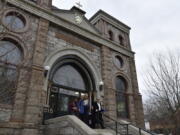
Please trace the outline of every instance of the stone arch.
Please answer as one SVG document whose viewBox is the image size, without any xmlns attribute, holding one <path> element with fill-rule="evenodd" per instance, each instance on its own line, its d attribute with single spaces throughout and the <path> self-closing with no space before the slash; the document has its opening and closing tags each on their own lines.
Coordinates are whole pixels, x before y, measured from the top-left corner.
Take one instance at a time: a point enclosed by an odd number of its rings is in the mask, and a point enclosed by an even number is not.
<svg viewBox="0 0 180 135">
<path fill-rule="evenodd" d="M 95 85 L 95 89 L 96 89 L 98 96 L 99 94 L 99 82 L 102 81 L 100 72 L 98 72 L 98 70 L 91 60 L 90 59 L 85 53 L 83 53 L 76 48 L 74 47 L 70 48 L 68 48 L 57 50 L 51 53 L 46 59 L 44 63 L 44 66 L 49 66 L 51 71 L 51 68 L 56 61 L 60 58 L 64 56 L 70 55 L 74 55 L 82 59 L 87 65 L 91 71 L 92 73 Z M 49 73 L 48 72 L 47 77 L 45 83 L 45 90 L 47 89 L 47 85 Z"/>
<path fill-rule="evenodd" d="M 130 80 L 131 79 L 127 78 L 129 77 L 124 74 L 120 72 L 119 72 L 115 74 L 112 80 L 113 85 L 113 89 L 116 89 L 115 83 L 116 79 L 116 77 L 120 76 L 124 78 L 127 84 L 127 88 L 126 89 L 128 90 L 126 90 L 128 93 L 131 86 L 130 83 L 131 85 Z"/>
<path fill-rule="evenodd" d="M 29 28 L 29 19 L 25 12 L 22 11 L 18 9 L 14 8 L 8 8 L 4 10 L 2 17 L 2 22 L 3 26 L 10 30 L 11 31 L 12 31 L 16 33 L 26 32 Z M 6 16 L 8 13 L 17 13 L 20 18 L 21 16 L 21 18 L 25 25 L 24 28 L 23 28 L 19 30 L 14 30 L 11 28 L 6 24 L 5 23 L 4 21 Z"/>
<path fill-rule="evenodd" d="M 21 64 L 22 64 L 26 63 L 27 59 L 29 56 L 28 50 L 25 44 L 21 39 L 20 37 L 15 35 L 16 34 L 5 33 L 1 33 L 0 36 L 1 41 L 2 40 L 6 39 L 16 43 L 18 44 L 16 44 L 17 46 L 18 47 L 21 49 L 23 56 L 23 58 Z"/>
<path fill-rule="evenodd" d="M 113 79 L 113 87 L 116 92 L 116 106 L 117 112 L 116 110 L 117 114 L 117 115 L 119 118 L 118 114 L 121 112 L 118 112 L 118 102 L 119 102 L 118 98 L 119 100 L 118 96 L 122 96 L 123 93 L 119 94 L 121 95 L 117 94 L 120 92 L 116 91 L 116 78 L 118 77 L 122 77 L 125 81 L 126 85 L 125 83 L 126 86 L 123 97 L 124 97 L 124 101 L 119 101 L 122 103 L 123 102 L 125 105 L 124 112 L 126 112 L 124 116 L 120 116 L 122 118 L 129 119 L 130 117 L 130 109 L 132 108 L 129 108 L 130 106 L 129 96 L 125 95 L 130 93 L 129 92 L 129 91 L 131 87 L 130 79 L 124 74 L 121 72 L 117 72 L 119 73 L 116 73 Z"/>
</svg>

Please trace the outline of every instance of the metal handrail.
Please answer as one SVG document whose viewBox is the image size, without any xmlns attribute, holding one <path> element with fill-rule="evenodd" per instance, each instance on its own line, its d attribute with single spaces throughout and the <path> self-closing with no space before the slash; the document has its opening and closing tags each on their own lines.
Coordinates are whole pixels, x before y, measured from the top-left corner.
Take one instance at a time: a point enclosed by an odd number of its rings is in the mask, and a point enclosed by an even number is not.
<svg viewBox="0 0 180 135">
<path fill-rule="evenodd" d="M 155 135 L 156 134 L 152 133 L 151 132 L 146 130 L 142 128 L 140 128 L 136 126 L 131 124 L 127 124 L 121 123 L 118 121 L 104 114 L 103 115 L 103 116 L 113 121 L 114 123 L 115 121 L 115 127 L 116 135 L 119 133 L 119 134 L 123 134 L 124 133 L 120 133 L 118 130 L 118 125 L 123 126 L 127 127 L 126 128 L 126 133 L 123 135 L 129 135 L 129 126 L 135 126 L 133 127 L 138 128 L 138 131 L 139 135 L 140 135 L 144 134 L 141 132 L 143 132 L 147 133 L 151 135 Z M 109 127 L 109 128 L 113 129 L 110 127 Z"/>
<path fill-rule="evenodd" d="M 110 128 L 114 130 L 115 130 L 116 134 L 117 135 L 118 135 L 118 133 L 122 135 L 128 135 L 129 133 L 129 129 L 128 124 L 121 123 L 114 119 L 104 114 L 103 115 L 103 116 L 114 122 L 115 122 L 115 129 L 111 128 L 113 127 L 108 127 Z M 126 133 L 125 134 L 121 133 L 118 129 L 118 126 L 124 127 L 126 129 Z"/>
<path fill-rule="evenodd" d="M 128 124 L 128 125 L 133 126 L 139 129 L 139 135 L 142 135 L 142 131 L 151 135 L 156 135 L 156 134 L 151 132 L 147 130 L 136 126 L 132 124 Z"/>
</svg>

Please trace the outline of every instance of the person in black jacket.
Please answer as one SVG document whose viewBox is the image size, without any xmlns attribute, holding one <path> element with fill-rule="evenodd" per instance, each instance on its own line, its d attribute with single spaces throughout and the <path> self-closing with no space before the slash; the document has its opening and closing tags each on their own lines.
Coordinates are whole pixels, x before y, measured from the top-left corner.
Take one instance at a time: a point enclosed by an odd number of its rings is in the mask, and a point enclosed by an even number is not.
<svg viewBox="0 0 180 135">
<path fill-rule="evenodd" d="M 100 102 L 100 99 L 96 99 L 98 100 L 92 103 L 92 128 L 96 128 L 96 125 L 99 124 L 100 124 L 101 128 L 104 129 L 104 123 L 103 119 L 102 114 L 103 111 L 102 106 Z"/>
</svg>

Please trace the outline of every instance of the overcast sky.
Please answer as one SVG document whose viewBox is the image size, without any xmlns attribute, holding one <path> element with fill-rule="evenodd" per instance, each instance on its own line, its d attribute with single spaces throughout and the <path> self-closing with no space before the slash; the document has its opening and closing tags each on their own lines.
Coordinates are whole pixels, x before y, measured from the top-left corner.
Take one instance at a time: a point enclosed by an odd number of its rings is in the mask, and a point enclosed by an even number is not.
<svg viewBox="0 0 180 135">
<path fill-rule="evenodd" d="M 131 36 L 130 34 L 132 48 L 136 53 L 136 64 L 137 72 L 138 76 L 139 88 L 144 97 L 144 92 L 145 88 L 143 82 L 143 76 L 147 68 L 148 60 L 152 57 L 154 52 L 165 52 L 162 50 L 172 49 L 170 48 L 176 49 L 180 49 L 180 0 L 53 0 L 53 4 L 58 7 L 62 9 L 70 9 L 75 3 L 80 1 L 83 6 L 82 8 L 86 13 L 86 17 L 89 18 L 100 9 L 104 10 L 104 11 L 118 19 L 126 24 L 131 27 Z"/>
</svg>

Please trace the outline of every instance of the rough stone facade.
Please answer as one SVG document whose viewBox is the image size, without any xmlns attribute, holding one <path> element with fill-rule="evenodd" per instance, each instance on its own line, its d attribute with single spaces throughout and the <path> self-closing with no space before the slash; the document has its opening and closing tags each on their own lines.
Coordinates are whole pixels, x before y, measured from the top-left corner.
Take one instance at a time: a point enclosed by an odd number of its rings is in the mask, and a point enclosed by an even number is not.
<svg viewBox="0 0 180 135">
<path fill-rule="evenodd" d="M 85 53 L 93 62 L 98 70 L 98 72 L 101 72 L 101 58 L 100 47 L 90 42 L 88 42 L 85 40 L 77 38 L 76 36 L 72 34 L 61 30 L 60 28 L 51 26 L 50 28 L 49 26 L 48 36 L 46 52 L 46 56 L 47 56 L 52 53 L 56 51 L 57 50 L 61 50 L 70 48 L 74 48 L 73 47 L 80 51 Z"/>
<path fill-rule="evenodd" d="M 14 105 L 8 105 L 0 104 L 0 135 L 37 135 L 44 134 L 41 132 L 41 128 L 43 121 L 43 107 L 48 105 L 49 101 L 47 96 L 48 92 L 48 76 L 44 77 L 44 66 L 51 65 L 61 56 L 68 54 L 72 54 L 82 58 L 92 70 L 94 77 L 96 90 L 94 94 L 96 98 L 101 98 L 107 115 L 114 118 L 121 120 L 121 118 L 117 117 L 116 104 L 116 91 L 115 82 L 116 76 L 120 76 L 124 77 L 128 85 L 126 92 L 128 103 L 128 108 L 129 116 L 126 120 L 144 128 L 144 118 L 142 104 L 142 99 L 138 89 L 138 85 L 135 66 L 134 53 L 131 49 L 129 34 L 130 28 L 117 20 L 103 11 L 100 11 L 93 16 L 90 20 L 86 19 L 83 11 L 75 7 L 70 10 L 62 11 L 51 6 L 51 0 L 38 0 L 38 2 L 34 2 L 33 0 L 6 0 L 7 2 L 0 12 L 1 17 L 0 34 L 0 40 L 4 38 L 10 39 L 17 42 L 23 53 L 23 60 L 21 64 L 22 68 L 19 70 L 19 74 L 14 102 Z M 2 19 L 9 10 L 20 13 L 26 16 L 26 20 L 27 29 L 22 32 L 17 32 L 9 30 L 5 31 L 5 26 Z M 123 60 L 124 64 L 123 68 L 118 68 L 114 63 L 116 56 L 120 56 Z M 109 40 L 108 30 L 112 31 L 114 35 L 114 41 Z M 123 39 L 123 45 L 119 43 L 118 35 L 122 35 Z M 101 81 L 105 82 L 103 88 L 100 88 L 99 83 Z M 71 17 L 80 17 L 80 23 L 75 19 Z M 67 18 L 61 18 L 66 13 L 71 15 L 65 17 Z M 3 5 L 2 1 L 0 0 L 0 5 Z M 81 22 L 83 26 L 81 28 Z"/>
</svg>

